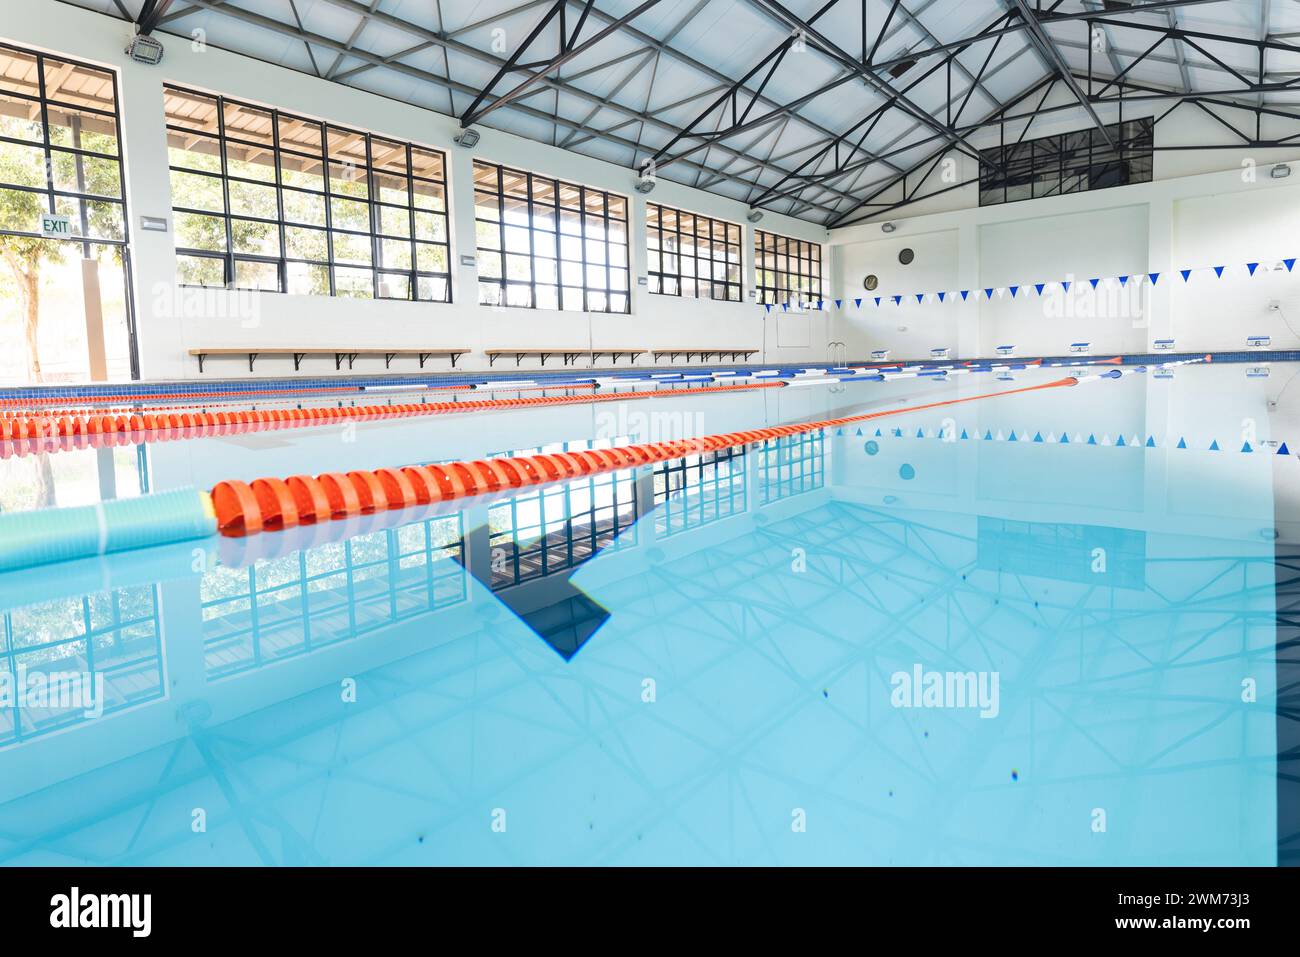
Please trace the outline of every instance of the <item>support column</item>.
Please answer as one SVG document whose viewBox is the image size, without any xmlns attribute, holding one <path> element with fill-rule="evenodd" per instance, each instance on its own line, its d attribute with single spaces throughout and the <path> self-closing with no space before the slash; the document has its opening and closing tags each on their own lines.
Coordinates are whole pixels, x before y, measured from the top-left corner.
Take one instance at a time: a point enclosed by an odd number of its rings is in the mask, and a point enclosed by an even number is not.
<svg viewBox="0 0 1300 957">
<path fill-rule="evenodd" d="M 979 274 L 980 259 L 979 240 L 979 228 L 973 220 L 969 218 L 958 226 L 958 260 L 957 269 L 958 289 L 970 289 L 970 294 L 966 301 L 962 302 L 958 293 L 957 316 L 957 340 L 955 344 L 955 358 L 974 358 L 982 355 L 986 345 L 990 352 L 993 346 L 983 342 L 980 319 Z"/>
<path fill-rule="evenodd" d="M 1171 298 L 1171 285 L 1176 277 L 1171 274 L 1173 258 L 1173 200 L 1167 197 L 1155 197 L 1148 204 L 1148 272 L 1160 272 L 1160 278 L 1154 286 L 1147 284 L 1146 323 L 1146 344 L 1148 351 L 1152 351 L 1154 339 L 1175 338 Z"/>
</svg>

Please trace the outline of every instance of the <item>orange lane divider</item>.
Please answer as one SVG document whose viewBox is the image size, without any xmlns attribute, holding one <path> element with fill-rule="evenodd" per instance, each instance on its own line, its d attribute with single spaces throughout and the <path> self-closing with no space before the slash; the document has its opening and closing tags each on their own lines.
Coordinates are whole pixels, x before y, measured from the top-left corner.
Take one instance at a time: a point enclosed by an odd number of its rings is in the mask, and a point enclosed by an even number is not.
<svg viewBox="0 0 1300 957">
<path fill-rule="evenodd" d="M 148 405 L 130 402 L 98 406 L 87 405 L 57 409 L 28 410 L 24 409 L 0 409 L 0 419 L 20 419 L 28 417 L 45 418 L 56 418 L 64 416 L 128 415 L 186 410 L 191 411 L 204 411 L 211 406 L 247 404 L 247 400 L 234 399 L 227 401 L 194 402 L 175 405 Z M 501 390 L 513 392 L 527 392 L 566 389 L 595 389 L 599 385 L 594 382 L 576 382 L 552 385 L 519 386 Z M 448 392 L 478 391 L 469 385 L 456 385 L 420 390 L 422 395 L 430 395 Z M 412 387 L 411 391 L 416 391 L 418 387 Z"/>
<path fill-rule="evenodd" d="M 419 506 L 634 467 L 700 453 L 950 405 L 1076 385 L 1078 380 L 1072 376 L 1037 385 L 839 418 L 686 439 L 599 449 L 339 473 L 256 479 L 250 483 L 234 480 L 219 482 L 210 493 L 221 535 L 237 537 L 375 512 Z"/>
<path fill-rule="evenodd" d="M 575 395 L 485 399 L 463 401 L 299 409 L 239 410 L 228 412 L 201 411 L 159 414 L 135 412 L 115 415 L 40 416 L 8 419 L 0 418 L 0 458 L 63 450 L 72 447 L 134 444 L 284 428 L 305 427 L 352 419 L 372 420 L 427 415 L 667 397 L 753 390 L 784 387 L 784 381 L 696 387 L 649 392 L 618 392 Z"/>
</svg>

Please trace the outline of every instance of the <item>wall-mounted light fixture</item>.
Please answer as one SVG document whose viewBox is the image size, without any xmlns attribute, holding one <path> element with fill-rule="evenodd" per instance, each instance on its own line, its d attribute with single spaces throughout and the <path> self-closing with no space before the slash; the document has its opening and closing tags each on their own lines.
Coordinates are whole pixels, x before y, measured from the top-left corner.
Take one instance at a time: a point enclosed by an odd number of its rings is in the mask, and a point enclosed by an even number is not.
<svg viewBox="0 0 1300 957">
<path fill-rule="evenodd" d="M 467 128 L 459 131 L 453 138 L 453 142 L 467 149 L 471 149 L 476 146 L 480 139 L 480 133 L 472 128 Z"/>
<path fill-rule="evenodd" d="M 762 211 L 755 209 L 751 209 L 748 213 L 746 217 L 750 223 L 757 223 L 762 220 L 764 214 Z"/>
<path fill-rule="evenodd" d="M 886 233 L 890 233 L 894 232 L 897 228 L 895 224 L 891 222 L 886 222 L 881 225 L 882 231 Z"/>
<path fill-rule="evenodd" d="M 1289 177 L 1291 170 L 1288 164 L 1275 164 L 1270 171 L 1271 178 L 1277 179 Z"/>
</svg>

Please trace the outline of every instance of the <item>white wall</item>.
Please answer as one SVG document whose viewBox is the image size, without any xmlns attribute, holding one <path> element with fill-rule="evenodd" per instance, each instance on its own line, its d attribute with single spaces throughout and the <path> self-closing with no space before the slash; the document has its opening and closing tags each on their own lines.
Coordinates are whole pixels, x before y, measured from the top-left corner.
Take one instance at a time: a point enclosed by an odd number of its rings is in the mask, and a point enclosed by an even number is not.
<svg viewBox="0 0 1300 957">
<path fill-rule="evenodd" d="M 246 345 L 372 345 L 469 347 L 477 353 L 462 360 L 463 368 L 487 368 L 482 349 L 495 346 L 606 347 L 694 346 L 763 349 L 768 362 L 808 362 L 826 357 L 827 313 L 783 317 L 779 347 L 775 320 L 752 302 L 728 303 L 650 295 L 644 287 L 634 286 L 631 316 L 479 307 L 474 269 L 456 265 L 461 254 L 473 254 L 475 244 L 471 173 L 473 156 L 616 191 L 632 198 L 632 276 L 644 275 L 644 197 L 632 190 L 633 171 L 488 128 L 472 154 L 452 144 L 456 119 L 218 49 L 193 50 L 189 39 L 161 34 L 167 56 L 158 68 L 131 63 L 122 52 L 131 30 L 126 23 L 51 0 L 5 3 L 0 39 L 110 67 L 119 73 L 141 371 L 145 378 L 197 377 L 197 363 L 185 354 L 190 348 Z M 448 152 L 452 215 L 453 303 L 361 302 L 323 297 L 239 293 L 235 302 L 223 293 L 205 293 L 199 301 L 176 296 L 173 236 L 138 230 L 141 215 L 171 217 L 162 88 L 165 81 L 187 85 L 443 149 Z M 752 226 L 745 221 L 745 204 L 662 180 L 651 197 L 656 201 L 743 224 L 747 291 L 753 289 Z M 761 228 L 822 242 L 828 234 L 820 226 L 767 212 Z M 248 375 L 245 361 L 211 360 L 207 375 Z M 257 376 L 292 374 L 292 363 L 286 359 L 260 359 Z M 333 358 L 305 359 L 301 374 L 333 373 Z M 383 358 L 358 358 L 355 371 L 383 371 Z M 393 371 L 415 369 L 414 359 L 397 359 Z M 445 358 L 425 368 L 447 368 Z"/>
<path fill-rule="evenodd" d="M 961 357 L 990 356 L 997 345 L 1012 344 L 1023 355 L 1064 354 L 1072 341 L 1091 341 L 1094 354 L 1148 352 L 1154 339 L 1174 338 L 1179 351 L 1243 350 L 1247 335 L 1271 334 L 1274 348 L 1300 349 L 1300 272 L 1280 269 L 1280 259 L 1300 256 L 1300 176 L 1272 179 L 1266 163 L 1250 177 L 1235 158 L 1226 170 L 1070 195 L 892 219 L 897 231 L 885 234 L 877 222 L 831 230 L 831 256 L 836 265 L 833 297 L 847 301 L 835 312 L 831 335 L 848 343 L 849 356 L 864 357 L 877 348 L 890 348 L 895 358 L 925 357 L 935 346 L 947 346 Z M 866 295 L 861 282 L 866 272 L 878 272 L 885 303 L 877 309 L 868 298 L 858 309 L 850 300 Z M 916 303 L 912 293 L 974 289 L 970 302 Z M 1073 279 L 1069 295 L 1049 286 L 1042 298 L 1031 289 L 1035 281 Z M 1176 270 L 1228 265 L 1222 280 L 1203 270 L 1184 283 Z M 1014 302 L 1007 293 L 988 301 L 983 288 L 1022 285 Z M 1092 290 L 1088 278 L 1135 276 L 1126 287 L 1112 280 Z M 917 252 L 912 266 L 899 266 L 896 252 L 906 245 Z M 1252 278 L 1242 265 L 1253 260 L 1263 264 Z M 1150 271 L 1162 274 L 1154 287 L 1145 277 Z M 1292 157 L 1289 164 L 1300 174 L 1300 162 Z M 887 297 L 903 294 L 899 307 Z"/>
</svg>

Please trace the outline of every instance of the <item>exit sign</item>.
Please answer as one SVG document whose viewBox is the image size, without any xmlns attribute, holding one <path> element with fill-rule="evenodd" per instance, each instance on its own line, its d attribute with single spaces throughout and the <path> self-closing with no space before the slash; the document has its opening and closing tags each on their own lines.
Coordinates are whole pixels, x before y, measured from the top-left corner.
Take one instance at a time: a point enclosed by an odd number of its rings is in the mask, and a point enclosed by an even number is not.
<svg viewBox="0 0 1300 957">
<path fill-rule="evenodd" d="M 70 216 L 44 214 L 41 219 L 41 233 L 44 238 L 51 238 L 65 239 L 71 237 Z"/>
</svg>

